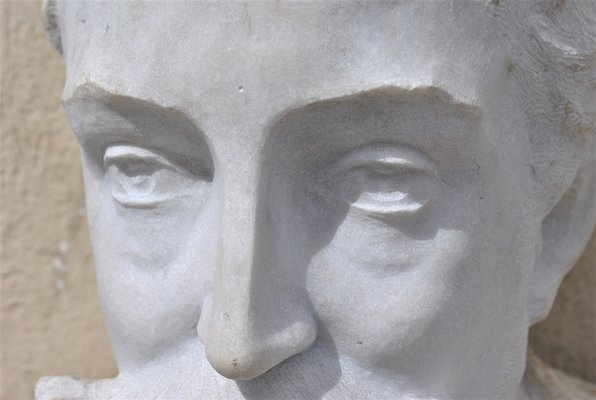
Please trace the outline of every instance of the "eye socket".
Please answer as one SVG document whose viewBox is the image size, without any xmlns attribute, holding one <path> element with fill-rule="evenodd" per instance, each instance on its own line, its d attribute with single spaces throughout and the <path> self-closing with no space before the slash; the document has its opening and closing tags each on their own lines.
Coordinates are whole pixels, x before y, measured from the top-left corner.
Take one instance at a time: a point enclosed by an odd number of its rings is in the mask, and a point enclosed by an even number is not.
<svg viewBox="0 0 596 400">
<path fill-rule="evenodd" d="M 198 184 L 205 183 L 201 178 L 193 175 L 187 171 L 171 162 L 164 157 L 149 150 L 129 145 L 118 145 L 107 148 L 103 160 L 107 178 L 113 198 L 125 207 L 142 208 L 153 208 L 167 201 L 183 197 L 189 197 L 196 193 Z"/>
<path fill-rule="evenodd" d="M 332 165 L 331 169 L 317 181 L 317 192 L 322 196 L 347 203 L 353 208 L 374 216 L 413 215 L 420 211 L 433 198 L 438 182 L 437 170 L 430 159 L 416 150 L 402 146 L 398 147 L 391 145 L 374 145 L 354 150 L 343 156 Z"/>
</svg>

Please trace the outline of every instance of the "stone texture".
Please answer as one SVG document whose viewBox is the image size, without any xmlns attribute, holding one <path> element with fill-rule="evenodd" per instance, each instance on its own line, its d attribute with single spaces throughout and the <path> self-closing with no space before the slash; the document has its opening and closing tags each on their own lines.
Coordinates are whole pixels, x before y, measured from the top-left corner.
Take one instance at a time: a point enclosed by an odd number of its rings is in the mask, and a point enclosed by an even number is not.
<svg viewBox="0 0 596 400">
<path fill-rule="evenodd" d="M 63 64 L 44 36 L 39 16 L 40 2 L 6 2 L 0 4 L 2 85 L 1 128 L 1 257 L 2 298 L 1 319 L 1 398 L 6 399 L 32 398 L 35 382 L 40 376 L 74 374 L 95 378 L 111 376 L 115 370 L 100 314 L 85 218 L 79 156 L 76 143 L 57 99 L 63 84 Z M 576 267 L 564 281 L 551 316 L 531 331 L 531 343 L 541 357 L 556 366 L 596 382 L 596 294 L 596 239 L 590 246 Z"/>
</svg>

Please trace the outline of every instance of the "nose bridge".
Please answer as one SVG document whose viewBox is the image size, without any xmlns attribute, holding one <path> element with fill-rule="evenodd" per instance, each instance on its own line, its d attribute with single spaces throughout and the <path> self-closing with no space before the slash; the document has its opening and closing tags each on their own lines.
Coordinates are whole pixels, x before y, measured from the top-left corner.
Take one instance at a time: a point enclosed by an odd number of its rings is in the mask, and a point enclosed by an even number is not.
<svg viewBox="0 0 596 400">
<path fill-rule="evenodd" d="M 309 346 L 315 338 L 314 321 L 305 318 L 304 304 L 297 303 L 291 298 L 280 298 L 280 290 L 284 285 L 283 260 L 277 260 L 270 255 L 275 251 L 265 235 L 270 228 L 264 214 L 265 189 L 258 163 L 253 158 L 239 166 L 224 172 L 225 176 L 221 178 L 222 191 L 219 248 L 219 261 L 207 331 L 200 336 L 205 345 L 207 357 L 214 368 L 224 376 L 234 379 L 251 379 L 265 372 L 280 362 Z"/>
<path fill-rule="evenodd" d="M 250 340 L 246 335 L 251 334 L 252 328 L 250 311 L 253 299 L 252 292 L 254 283 L 256 241 L 258 240 L 257 209 L 259 203 L 257 190 L 258 178 L 258 172 L 256 166 L 244 165 L 228 173 L 230 177 L 225 180 L 223 190 L 219 260 L 215 291 L 215 324 L 218 331 L 235 330 L 237 339 Z"/>
</svg>

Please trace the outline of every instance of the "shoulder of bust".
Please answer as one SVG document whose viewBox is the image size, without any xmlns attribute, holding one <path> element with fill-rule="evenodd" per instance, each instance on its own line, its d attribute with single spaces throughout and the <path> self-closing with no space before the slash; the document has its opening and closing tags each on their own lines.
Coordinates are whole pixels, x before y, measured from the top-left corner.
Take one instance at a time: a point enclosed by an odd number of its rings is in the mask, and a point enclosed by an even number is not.
<svg viewBox="0 0 596 400">
<path fill-rule="evenodd" d="M 82 400 L 86 398 L 86 388 L 89 380 L 77 378 L 70 376 L 54 376 L 52 377 L 44 377 L 39 379 L 36 385 L 35 392 L 35 400 Z"/>
<path fill-rule="evenodd" d="M 542 361 L 533 351 L 529 350 L 526 369 L 523 384 L 531 400 L 596 400 L 596 385 L 565 373 L 549 366 Z"/>
</svg>

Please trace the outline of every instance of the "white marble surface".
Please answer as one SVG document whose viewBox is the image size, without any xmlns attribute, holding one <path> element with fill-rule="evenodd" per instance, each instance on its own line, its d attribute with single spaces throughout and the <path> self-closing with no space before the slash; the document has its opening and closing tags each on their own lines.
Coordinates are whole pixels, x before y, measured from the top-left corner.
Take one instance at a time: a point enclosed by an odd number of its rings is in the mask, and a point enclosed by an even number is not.
<svg viewBox="0 0 596 400">
<path fill-rule="evenodd" d="M 103 312 L 120 373 L 112 380 L 96 381 L 50 378 L 38 385 L 38 399 L 60 398 L 70 392 L 86 398 L 407 399 L 528 398 L 520 384 L 525 369 L 527 327 L 547 314 L 561 279 L 587 242 L 595 220 L 594 90 L 595 2 L 570 2 L 560 7 L 530 2 L 454 2 L 353 3 L 325 2 L 50 2 L 45 13 L 50 37 L 64 55 L 68 73 L 62 100 L 82 149 L 88 214 Z"/>
</svg>

